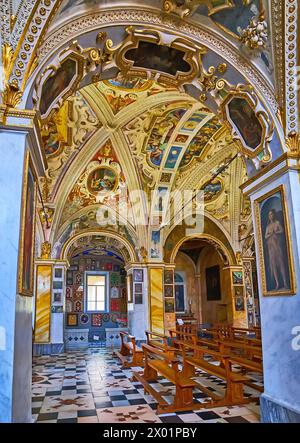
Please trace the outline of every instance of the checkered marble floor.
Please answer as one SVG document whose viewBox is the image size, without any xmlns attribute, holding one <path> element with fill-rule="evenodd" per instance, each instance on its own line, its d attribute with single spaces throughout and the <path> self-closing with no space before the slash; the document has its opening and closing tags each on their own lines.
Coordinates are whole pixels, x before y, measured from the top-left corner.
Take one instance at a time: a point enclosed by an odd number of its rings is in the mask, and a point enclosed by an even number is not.
<svg viewBox="0 0 300 443">
<path fill-rule="evenodd" d="M 43 423 L 168 423 L 234 423 L 259 422 L 259 404 L 255 399 L 247 405 L 230 407 L 222 407 L 177 413 L 157 415 L 156 410 L 157 404 L 152 396 L 145 394 L 143 387 L 140 383 L 130 381 L 132 374 L 131 369 L 122 369 L 119 360 L 108 350 L 101 348 L 92 348 L 87 350 L 47 356 L 35 357 L 33 364 L 32 402 L 32 414 L 34 422 Z M 216 393 L 224 393 L 225 382 L 198 370 L 196 379 Z M 171 401 L 174 390 L 174 386 L 167 380 L 161 377 L 152 386 L 161 393 L 166 400 Z M 202 402 L 208 397 L 199 390 L 195 389 L 194 396 L 198 402 Z M 248 397 L 258 397 L 258 392 L 246 387 L 245 392 Z M 255 379 L 259 385 L 262 381 Z M 139 371 L 143 368 L 133 368 Z"/>
</svg>

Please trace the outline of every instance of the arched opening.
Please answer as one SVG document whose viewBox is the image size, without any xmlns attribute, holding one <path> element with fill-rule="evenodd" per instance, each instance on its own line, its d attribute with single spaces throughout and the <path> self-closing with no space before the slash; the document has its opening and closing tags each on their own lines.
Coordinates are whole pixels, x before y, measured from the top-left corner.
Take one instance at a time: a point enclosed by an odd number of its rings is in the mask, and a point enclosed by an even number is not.
<svg viewBox="0 0 300 443">
<path fill-rule="evenodd" d="M 199 325 L 204 324 L 211 327 L 216 324 L 222 323 L 225 324 L 232 322 L 233 310 L 233 302 L 231 282 L 228 276 L 228 263 L 216 248 L 216 246 L 204 238 L 192 238 L 184 241 L 179 248 L 175 258 L 175 304 L 180 306 L 180 310 L 176 310 L 176 316 L 187 322 L 195 323 Z M 178 297 L 178 302 L 176 302 L 176 297 Z"/>
</svg>

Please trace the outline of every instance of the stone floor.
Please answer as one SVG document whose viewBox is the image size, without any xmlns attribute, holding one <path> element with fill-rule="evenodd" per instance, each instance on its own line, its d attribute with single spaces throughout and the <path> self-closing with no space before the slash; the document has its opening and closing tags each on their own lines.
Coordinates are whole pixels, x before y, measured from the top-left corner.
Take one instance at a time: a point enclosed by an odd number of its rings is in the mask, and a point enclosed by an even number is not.
<svg viewBox="0 0 300 443">
<path fill-rule="evenodd" d="M 33 365 L 32 408 L 33 421 L 41 423 L 141 423 L 232 423 L 259 422 L 259 405 L 255 400 L 245 406 L 225 407 L 160 415 L 156 414 L 156 403 L 152 396 L 144 394 L 144 390 L 140 382 L 131 382 L 131 369 L 122 369 L 119 360 L 113 356 L 111 351 L 100 348 L 93 348 L 85 351 L 71 352 L 56 355 L 35 357 Z M 213 392 L 222 393 L 225 385 L 223 381 L 199 371 L 196 377 Z M 166 400 L 171 401 L 174 393 L 174 386 L 167 380 L 161 377 L 152 386 L 161 392 Z M 194 396 L 199 403 L 208 398 L 199 390 L 195 389 Z M 245 391 L 248 397 L 257 397 L 257 392 L 247 387 Z M 255 381 L 260 382 L 256 377 Z"/>
</svg>

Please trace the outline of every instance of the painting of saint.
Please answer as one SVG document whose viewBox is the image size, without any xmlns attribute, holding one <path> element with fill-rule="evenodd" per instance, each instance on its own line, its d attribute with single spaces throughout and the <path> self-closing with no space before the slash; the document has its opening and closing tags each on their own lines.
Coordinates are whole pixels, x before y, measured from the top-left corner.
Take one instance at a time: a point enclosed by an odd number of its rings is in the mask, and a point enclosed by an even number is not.
<svg viewBox="0 0 300 443">
<path fill-rule="evenodd" d="M 45 82 L 42 88 L 40 104 L 40 111 L 42 115 L 46 114 L 50 107 L 55 101 L 70 85 L 72 80 L 76 74 L 77 68 L 77 62 L 71 59 L 67 59 L 62 63 L 60 68 L 56 71 L 54 75 L 50 76 Z"/>
<path fill-rule="evenodd" d="M 125 55 L 126 59 L 134 62 L 134 66 L 166 73 L 175 76 L 178 71 L 187 73 L 191 70 L 191 66 L 184 59 L 184 52 L 170 47 L 149 42 L 141 41 L 140 40 L 138 48 L 128 50 Z"/>
<path fill-rule="evenodd" d="M 287 214 L 284 206 L 282 188 L 281 188 L 259 200 L 259 219 L 261 236 L 260 241 L 262 242 L 264 263 L 263 262 L 264 281 L 265 279 L 264 295 L 288 294 L 293 292 L 292 272 L 291 267 L 292 267 L 291 256 L 288 241 L 287 228 Z"/>
<path fill-rule="evenodd" d="M 251 149 L 254 150 L 259 147 L 262 141 L 263 129 L 261 124 L 254 111 L 246 99 L 238 97 L 234 97 L 228 104 L 228 109 L 229 117 L 231 121 L 236 128 L 238 132 L 243 140 L 245 145 Z"/>
<path fill-rule="evenodd" d="M 100 192 L 107 192 L 114 191 L 117 186 L 117 176 L 115 172 L 111 169 L 104 167 L 100 167 L 95 170 L 91 172 L 88 178 L 87 183 L 88 190 L 93 194 L 96 194 Z"/>
<path fill-rule="evenodd" d="M 220 267 L 218 266 L 213 266 L 206 269 L 206 283 L 207 297 L 207 301 L 212 301 L 221 300 L 221 295 L 220 274 Z"/>
<path fill-rule="evenodd" d="M 25 185 L 26 189 L 23 199 L 23 203 L 24 207 L 23 211 L 23 226 L 21 240 L 22 244 L 21 248 L 20 267 L 20 276 L 19 293 L 23 295 L 32 295 L 33 287 L 33 268 L 34 246 L 34 235 L 35 213 L 35 202 L 36 192 L 35 179 L 29 164 Z"/>
</svg>

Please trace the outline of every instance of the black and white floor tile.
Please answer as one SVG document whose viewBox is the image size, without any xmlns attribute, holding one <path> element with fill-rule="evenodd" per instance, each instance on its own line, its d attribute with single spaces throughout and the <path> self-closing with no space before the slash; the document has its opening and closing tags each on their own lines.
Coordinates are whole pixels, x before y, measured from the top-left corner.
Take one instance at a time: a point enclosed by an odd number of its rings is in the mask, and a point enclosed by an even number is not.
<svg viewBox="0 0 300 443">
<path fill-rule="evenodd" d="M 119 360 L 108 350 L 101 348 L 92 348 L 87 350 L 47 356 L 35 357 L 33 368 L 32 401 L 32 410 L 33 420 L 38 423 L 207 423 L 236 423 L 259 422 L 259 405 L 256 399 L 259 393 L 250 388 L 245 388 L 246 396 L 253 397 L 253 402 L 246 405 L 230 407 L 222 407 L 177 413 L 157 415 L 156 410 L 157 404 L 151 395 L 145 394 L 143 387 L 140 383 L 131 381 L 132 373 L 131 369 L 122 369 Z M 224 393 L 225 382 L 198 370 L 197 378 L 204 386 L 217 393 Z M 161 393 L 166 400 L 170 402 L 174 393 L 174 386 L 167 380 L 161 377 L 152 386 Z M 199 402 L 203 402 L 208 397 L 196 388 L 194 392 L 194 398 Z M 259 384 L 262 382 L 255 377 L 252 379 Z M 143 368 L 133 368 L 141 371 Z"/>
</svg>

